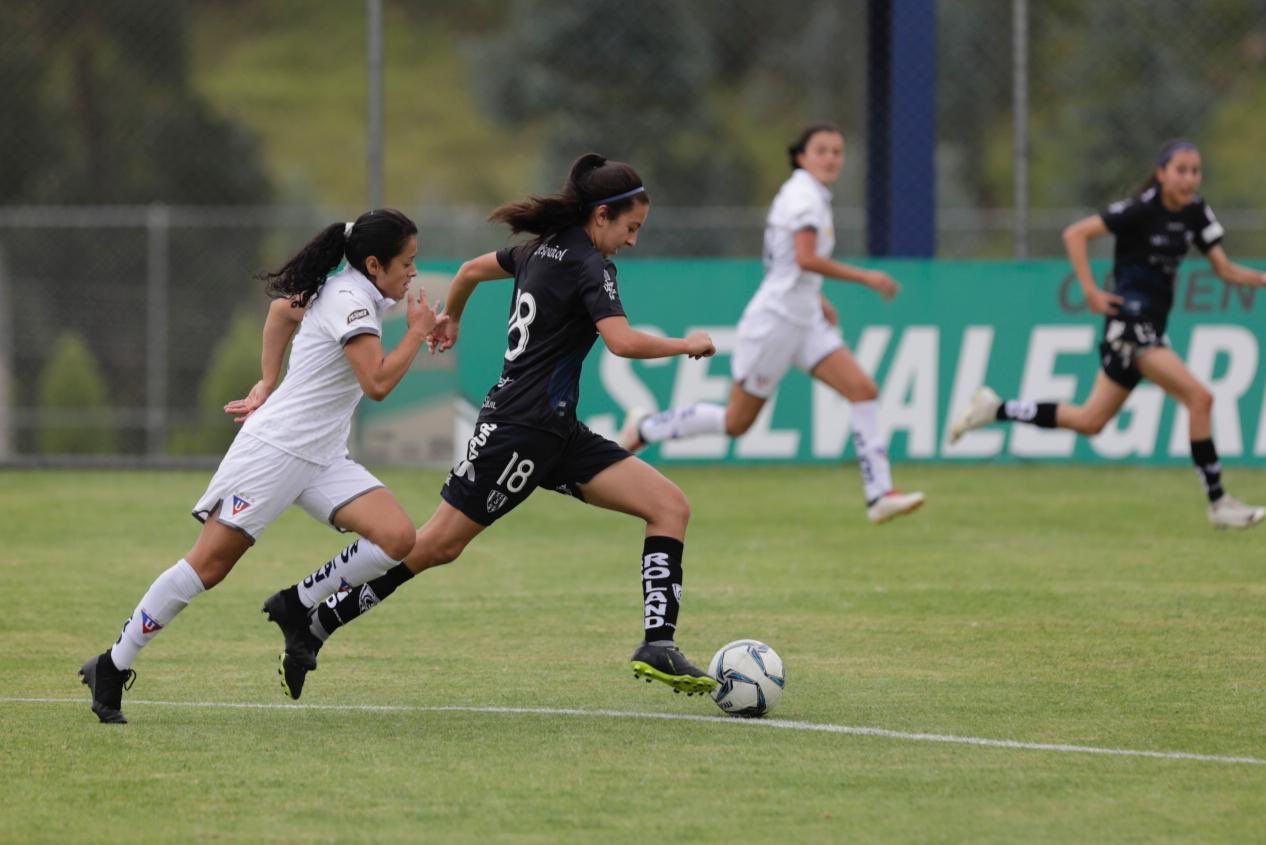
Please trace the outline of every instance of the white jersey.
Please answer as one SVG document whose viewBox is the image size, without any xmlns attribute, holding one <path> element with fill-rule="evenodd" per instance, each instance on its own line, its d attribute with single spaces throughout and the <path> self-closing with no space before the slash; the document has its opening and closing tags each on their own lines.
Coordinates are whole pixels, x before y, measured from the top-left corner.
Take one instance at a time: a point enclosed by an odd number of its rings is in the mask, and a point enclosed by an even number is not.
<svg viewBox="0 0 1266 845">
<path fill-rule="evenodd" d="M 764 237 L 764 258 L 765 274 L 759 289 L 747 307 L 745 315 L 759 311 L 772 312 L 797 324 L 810 325 L 821 312 L 822 275 L 803 271 L 796 262 L 794 239 L 796 233 L 805 229 L 813 229 L 817 231 L 816 253 L 826 258 L 832 254 L 835 242 L 830 191 L 804 169 L 796 169 L 779 190 L 768 212 Z"/>
<path fill-rule="evenodd" d="M 352 267 L 329 277 L 306 312 L 292 346 L 288 371 L 279 389 L 243 424 L 242 432 L 287 453 L 319 465 L 329 465 L 346 454 L 352 416 L 364 393 L 342 348 L 350 339 L 366 333 L 381 337 L 382 315 L 394 302 L 384 297 L 368 278 Z"/>
</svg>

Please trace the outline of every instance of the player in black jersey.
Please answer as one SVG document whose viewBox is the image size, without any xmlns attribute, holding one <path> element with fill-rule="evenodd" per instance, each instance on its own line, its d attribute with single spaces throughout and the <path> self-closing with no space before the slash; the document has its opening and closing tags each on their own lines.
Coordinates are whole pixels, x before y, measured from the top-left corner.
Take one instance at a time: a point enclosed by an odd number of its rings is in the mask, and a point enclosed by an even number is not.
<svg viewBox="0 0 1266 845">
<path fill-rule="evenodd" d="M 644 602 L 644 640 L 631 657 L 635 677 L 662 681 L 678 692 L 704 693 L 716 685 L 706 672 L 691 664 L 674 643 L 682 585 L 682 554 L 690 507 L 684 493 L 663 475 L 615 443 L 590 431 L 576 416 L 582 363 L 599 334 L 611 352 L 625 358 L 648 359 L 685 355 L 699 359 L 716 351 L 708 334 L 696 331 L 683 339 L 660 337 L 632 329 L 622 308 L 612 256 L 635 243 L 650 208 L 649 196 L 633 167 L 590 153 L 577 159 L 560 193 L 502 205 L 489 218 L 531 235 L 531 241 L 466 261 L 453 279 L 445 310 L 431 337 L 435 350 L 446 351 L 457 342 L 465 303 L 479 282 L 514 277 L 503 372 L 487 395 L 465 451 L 441 489 L 442 504 L 416 534 L 414 548 L 401 564 L 364 584 L 330 585 L 325 600 L 306 608 L 295 585 L 281 591 L 268 601 L 289 609 L 282 625 L 288 644 L 282 671 L 283 688 L 295 699 L 322 643 L 338 628 L 372 608 L 419 571 L 453 561 L 481 531 L 522 503 L 538 486 L 569 494 L 593 505 L 637 516 L 647 523 L 640 575 Z M 305 595 L 322 573 L 320 568 L 305 583 Z"/>
<path fill-rule="evenodd" d="M 1143 377 L 1152 381 L 1188 409 L 1192 457 L 1207 490 L 1209 521 L 1219 528 L 1247 528 L 1266 519 L 1266 508 L 1246 505 L 1223 491 L 1220 464 L 1212 439 L 1212 396 L 1170 347 L 1164 331 L 1173 302 L 1177 268 L 1192 242 L 1207 257 L 1219 279 L 1229 284 L 1266 286 L 1266 273 L 1231 262 L 1222 246 L 1223 228 L 1198 192 L 1201 181 L 1201 157 L 1194 143 L 1180 140 L 1166 144 L 1156 159 L 1154 173 L 1142 191 L 1068 227 L 1063 236 L 1067 252 L 1091 311 L 1105 315 L 1104 337 L 1100 347 L 1102 369 L 1085 404 L 1002 400 L 988 387 L 981 388 L 951 426 L 951 443 L 968 431 L 998 420 L 1029 423 L 1048 428 L 1063 428 L 1094 436 L 1115 416 Z M 1116 237 L 1111 292 L 1097 288 L 1087 257 L 1087 241 L 1110 233 Z"/>
</svg>

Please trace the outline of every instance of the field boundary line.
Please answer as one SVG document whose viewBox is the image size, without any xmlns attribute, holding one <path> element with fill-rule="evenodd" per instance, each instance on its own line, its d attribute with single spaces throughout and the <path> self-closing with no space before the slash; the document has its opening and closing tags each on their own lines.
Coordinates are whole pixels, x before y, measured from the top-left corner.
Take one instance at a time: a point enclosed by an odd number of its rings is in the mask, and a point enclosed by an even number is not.
<svg viewBox="0 0 1266 845">
<path fill-rule="evenodd" d="M 129 699 L 127 706 L 142 706 L 283 711 L 320 711 L 386 713 L 464 713 L 477 714 L 555 716 L 682 721 L 720 724 L 750 729 L 779 729 L 873 737 L 905 741 L 928 742 L 1020 750 L 1195 761 L 1225 764 L 1266 765 L 1266 758 L 1227 756 L 1175 751 L 1160 751 L 1024 741 L 916 732 L 905 732 L 886 729 L 773 719 L 742 719 L 724 716 L 576 708 L 440 705 L 310 704 L 291 703 L 203 702 Z M 77 704 L 87 706 L 87 698 L 16 697 L 1 696 L 0 704 Z"/>
</svg>

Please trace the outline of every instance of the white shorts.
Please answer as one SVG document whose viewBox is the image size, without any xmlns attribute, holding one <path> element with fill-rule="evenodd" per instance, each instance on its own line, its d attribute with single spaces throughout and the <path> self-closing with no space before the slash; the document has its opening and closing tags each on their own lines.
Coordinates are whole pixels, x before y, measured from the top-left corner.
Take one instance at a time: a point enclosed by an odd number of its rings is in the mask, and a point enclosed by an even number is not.
<svg viewBox="0 0 1266 845">
<path fill-rule="evenodd" d="M 809 372 L 834 351 L 845 346 L 839 329 L 828 324 L 821 314 L 808 326 L 792 322 L 777 314 L 764 310 L 745 313 L 738 326 L 736 345 L 731 359 L 733 380 L 747 393 L 765 399 L 773 395 L 780 382 L 792 365 Z"/>
<path fill-rule="evenodd" d="M 238 435 L 222 460 L 206 491 L 192 509 L 193 516 L 203 523 L 219 505 L 218 521 L 244 533 L 254 541 L 290 504 L 297 504 L 311 516 L 334 527 L 332 520 L 335 512 L 351 501 L 384 485 L 364 467 L 347 457 L 326 467 L 298 458 L 248 435 Z"/>
</svg>

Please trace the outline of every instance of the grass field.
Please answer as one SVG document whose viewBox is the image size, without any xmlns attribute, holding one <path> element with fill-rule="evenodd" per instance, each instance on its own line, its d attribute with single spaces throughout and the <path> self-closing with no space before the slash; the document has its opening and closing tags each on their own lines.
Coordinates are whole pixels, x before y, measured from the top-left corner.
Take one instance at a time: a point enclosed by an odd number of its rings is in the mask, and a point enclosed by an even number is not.
<svg viewBox="0 0 1266 845">
<path fill-rule="evenodd" d="M 721 715 L 712 703 L 634 681 L 626 663 L 640 632 L 639 524 L 542 492 L 475 542 L 461 561 L 420 577 L 329 643 L 298 707 L 285 705 L 274 675 L 280 637 L 257 611 L 262 598 L 327 558 L 343 541 L 295 511 L 275 525 L 223 586 L 200 598 L 141 655 L 124 727 L 98 725 L 75 674 L 80 662 L 109 644 L 149 582 L 188 548 L 197 527 L 185 514 L 207 480 L 204 473 L 7 473 L 0 475 L 2 636 L 0 669 L 0 840 L 7 842 L 1061 842 L 1266 842 L 1266 532 L 1216 533 L 1206 525 L 1197 480 L 1189 469 L 905 466 L 897 469 L 903 487 L 925 489 L 930 502 L 916 517 L 877 529 L 864 522 L 855 471 L 806 468 L 673 470 L 694 505 L 679 642 L 699 662 L 728 640 L 753 636 L 775 645 L 788 665 L 788 688 L 776 717 L 792 724 L 654 718 Z M 936 742 L 921 734 L 1256 759 L 1258 763 Z M 393 471 L 383 476 L 418 518 L 434 508 L 440 474 Z M 1229 487 L 1247 501 L 1266 500 L 1266 471 L 1231 470 Z M 894 736 L 808 730 L 808 725 L 883 728 Z M 500 712 L 481 707 L 587 712 Z"/>
</svg>

